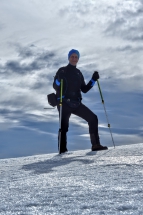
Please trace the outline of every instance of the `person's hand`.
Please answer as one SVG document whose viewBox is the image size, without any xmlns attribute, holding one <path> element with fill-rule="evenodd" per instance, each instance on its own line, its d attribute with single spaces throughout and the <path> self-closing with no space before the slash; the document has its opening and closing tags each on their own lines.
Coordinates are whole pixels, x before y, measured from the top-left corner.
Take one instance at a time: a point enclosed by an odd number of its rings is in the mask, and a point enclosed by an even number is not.
<svg viewBox="0 0 143 215">
<path fill-rule="evenodd" d="M 97 71 L 96 70 L 93 74 L 92 78 L 94 81 L 98 81 L 96 80 L 99 79 L 99 75 Z"/>
</svg>

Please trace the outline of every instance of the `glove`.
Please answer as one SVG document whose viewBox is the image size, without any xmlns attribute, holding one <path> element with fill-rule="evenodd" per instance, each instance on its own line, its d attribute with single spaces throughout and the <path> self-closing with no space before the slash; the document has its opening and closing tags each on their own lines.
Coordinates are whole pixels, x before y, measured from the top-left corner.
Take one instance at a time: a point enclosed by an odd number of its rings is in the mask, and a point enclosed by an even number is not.
<svg viewBox="0 0 143 215">
<path fill-rule="evenodd" d="M 96 80 L 99 79 L 99 75 L 97 71 L 96 70 L 93 74 L 92 78 L 94 81 L 98 81 Z"/>
</svg>

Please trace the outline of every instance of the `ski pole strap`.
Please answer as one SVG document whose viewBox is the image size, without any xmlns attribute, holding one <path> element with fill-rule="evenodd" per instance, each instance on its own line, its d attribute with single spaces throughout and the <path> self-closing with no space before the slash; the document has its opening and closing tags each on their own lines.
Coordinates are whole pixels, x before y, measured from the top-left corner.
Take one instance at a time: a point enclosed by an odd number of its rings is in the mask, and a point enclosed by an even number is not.
<svg viewBox="0 0 143 215">
<path fill-rule="evenodd" d="M 97 78 L 97 82 L 100 94 L 102 102 L 103 104 L 104 102 L 103 95 L 102 94 L 99 82 L 99 80 Z"/>
<path fill-rule="evenodd" d="M 62 99 L 63 87 L 63 79 L 61 79 L 61 85 L 60 98 L 60 102 L 62 105 Z"/>
</svg>

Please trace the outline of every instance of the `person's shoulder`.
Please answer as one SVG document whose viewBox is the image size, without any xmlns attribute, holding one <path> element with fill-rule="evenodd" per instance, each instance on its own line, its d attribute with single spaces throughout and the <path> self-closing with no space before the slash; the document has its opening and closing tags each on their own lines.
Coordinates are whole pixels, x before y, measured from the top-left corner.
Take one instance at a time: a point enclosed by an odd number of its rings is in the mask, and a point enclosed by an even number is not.
<svg viewBox="0 0 143 215">
<path fill-rule="evenodd" d="M 77 74 L 78 72 L 81 76 L 82 75 L 82 71 L 81 73 L 80 69 L 76 68 Z"/>
<path fill-rule="evenodd" d="M 79 70 L 76 66 L 76 70 L 81 73 L 80 68 Z"/>
<path fill-rule="evenodd" d="M 61 67 L 57 70 L 60 71 L 65 71 L 66 67 L 67 66 L 62 66 L 64 67 Z"/>
</svg>

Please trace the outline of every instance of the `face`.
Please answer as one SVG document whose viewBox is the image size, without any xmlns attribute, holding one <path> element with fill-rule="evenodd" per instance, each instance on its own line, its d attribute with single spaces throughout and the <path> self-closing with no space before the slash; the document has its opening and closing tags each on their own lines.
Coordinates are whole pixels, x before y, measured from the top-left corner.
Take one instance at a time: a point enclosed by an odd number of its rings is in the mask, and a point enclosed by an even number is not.
<svg viewBox="0 0 143 215">
<path fill-rule="evenodd" d="M 70 56 L 69 61 L 69 63 L 74 66 L 76 66 L 77 63 L 79 59 L 78 60 L 78 55 L 74 53 Z"/>
</svg>

